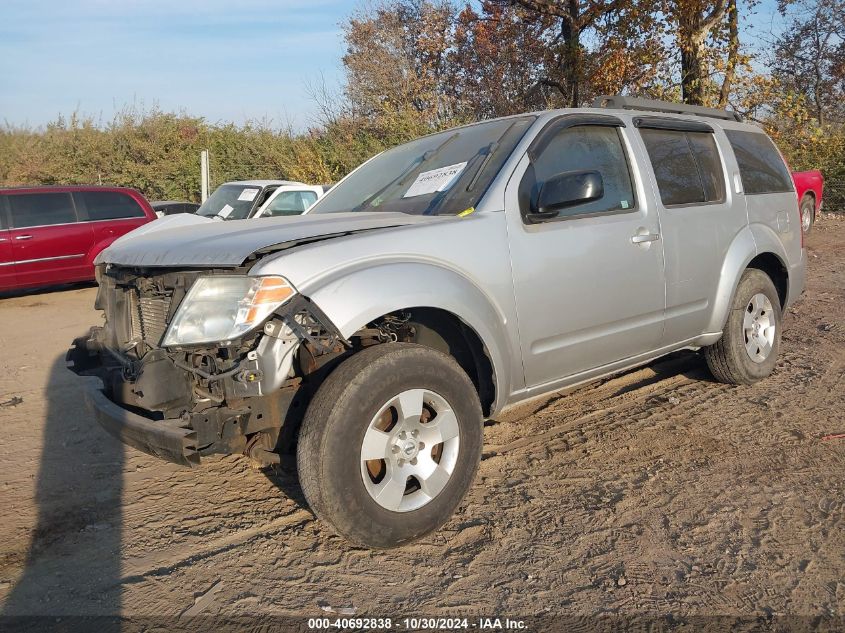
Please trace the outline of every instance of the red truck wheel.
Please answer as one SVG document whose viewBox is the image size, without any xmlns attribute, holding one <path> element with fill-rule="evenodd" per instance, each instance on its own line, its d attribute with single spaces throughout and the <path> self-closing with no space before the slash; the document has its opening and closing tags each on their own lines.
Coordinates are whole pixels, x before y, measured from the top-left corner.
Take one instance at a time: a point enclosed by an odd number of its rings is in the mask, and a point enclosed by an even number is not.
<svg viewBox="0 0 845 633">
<path fill-rule="evenodd" d="M 800 207 L 802 230 L 806 235 L 810 232 L 815 219 L 815 201 L 812 195 L 806 194 L 801 198 Z"/>
</svg>

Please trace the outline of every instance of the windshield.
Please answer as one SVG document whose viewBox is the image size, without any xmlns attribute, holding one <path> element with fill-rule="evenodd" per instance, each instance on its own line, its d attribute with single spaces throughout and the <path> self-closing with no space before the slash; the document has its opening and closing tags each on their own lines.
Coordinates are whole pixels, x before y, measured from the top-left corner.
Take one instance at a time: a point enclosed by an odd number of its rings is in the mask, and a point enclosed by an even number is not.
<svg viewBox="0 0 845 633">
<path fill-rule="evenodd" d="M 224 219 L 242 219 L 247 218 L 252 207 L 262 188 L 254 185 L 224 184 L 216 189 L 213 194 L 198 208 L 197 214 L 208 217 L 218 216 Z"/>
<path fill-rule="evenodd" d="M 309 213 L 330 213 L 354 211 L 378 211 L 423 214 L 455 215 L 474 207 L 478 202 L 514 148 L 537 117 L 526 116 L 480 123 L 427 136 L 388 150 L 369 161 L 336 186 L 312 207 Z"/>
</svg>

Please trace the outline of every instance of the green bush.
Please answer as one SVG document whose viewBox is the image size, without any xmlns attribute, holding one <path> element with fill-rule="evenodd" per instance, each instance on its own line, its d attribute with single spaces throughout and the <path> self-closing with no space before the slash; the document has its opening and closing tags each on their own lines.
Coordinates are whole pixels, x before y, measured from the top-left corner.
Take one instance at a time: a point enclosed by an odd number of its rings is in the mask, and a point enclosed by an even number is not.
<svg viewBox="0 0 845 633">
<path fill-rule="evenodd" d="M 107 123 L 76 115 L 60 118 L 41 129 L 7 126 L 0 129 L 0 186 L 51 184 L 107 184 L 137 188 L 150 199 L 200 200 L 200 151 L 209 149 L 212 187 L 231 180 L 261 178 L 288 179 L 314 183 L 336 182 L 365 159 L 389 147 L 432 131 L 416 112 L 402 110 L 376 118 L 338 117 L 325 127 L 297 134 L 289 130 L 274 128 L 269 122 L 225 123 L 211 124 L 202 118 L 156 110 L 146 111 L 127 107 Z M 830 211 L 845 210 L 845 127 L 832 125 L 819 127 L 810 119 L 781 118 L 779 124 L 769 120 L 767 127 L 794 170 L 821 169 L 826 179 L 825 208 Z M 443 125 L 457 124 L 465 121 L 446 121 Z"/>
</svg>

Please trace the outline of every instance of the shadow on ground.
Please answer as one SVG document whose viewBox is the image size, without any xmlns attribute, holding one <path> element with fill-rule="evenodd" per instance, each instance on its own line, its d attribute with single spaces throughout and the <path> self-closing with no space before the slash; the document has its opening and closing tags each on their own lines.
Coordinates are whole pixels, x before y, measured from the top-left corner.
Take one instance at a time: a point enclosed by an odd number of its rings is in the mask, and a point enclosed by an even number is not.
<svg viewBox="0 0 845 633">
<path fill-rule="evenodd" d="M 65 367 L 64 356 L 59 356 L 52 364 L 47 382 L 47 406 L 43 430 L 42 450 L 35 489 L 37 516 L 23 573 L 7 595 L 2 610 L 3 616 L 115 615 L 121 612 L 121 545 L 122 515 L 121 502 L 124 453 L 122 445 L 104 432 L 87 411 L 83 391 L 83 381 Z M 98 630 L 110 631 L 119 623 L 99 622 Z M 38 428 L 38 420 L 32 420 L 33 429 Z"/>
</svg>

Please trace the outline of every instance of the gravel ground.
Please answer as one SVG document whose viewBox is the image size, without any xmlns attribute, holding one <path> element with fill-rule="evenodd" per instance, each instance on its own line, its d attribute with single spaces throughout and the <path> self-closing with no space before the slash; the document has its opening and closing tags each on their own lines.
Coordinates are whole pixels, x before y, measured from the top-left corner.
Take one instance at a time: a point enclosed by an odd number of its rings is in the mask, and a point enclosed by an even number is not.
<svg viewBox="0 0 845 633">
<path fill-rule="evenodd" d="M 71 340 L 101 319 L 92 308 L 95 290 L 88 286 L 0 298 L 0 500 L 0 608 L 4 614 L 243 615 L 325 615 L 331 606 L 361 615 L 486 613 L 503 615 L 565 614 L 797 616 L 845 616 L 845 439 L 823 439 L 845 430 L 845 221 L 825 217 L 808 239 L 810 268 L 806 295 L 786 316 L 781 358 L 772 377 L 753 387 L 730 387 L 713 382 L 699 354 L 681 352 L 644 368 L 522 406 L 487 424 L 483 459 L 475 486 L 446 527 L 410 547 L 379 553 L 351 547 L 311 516 L 291 472 L 255 470 L 244 457 L 218 458 L 196 471 L 169 465 L 116 443 L 92 421 L 81 398 L 79 379 L 64 368 L 64 353 Z"/>
</svg>

